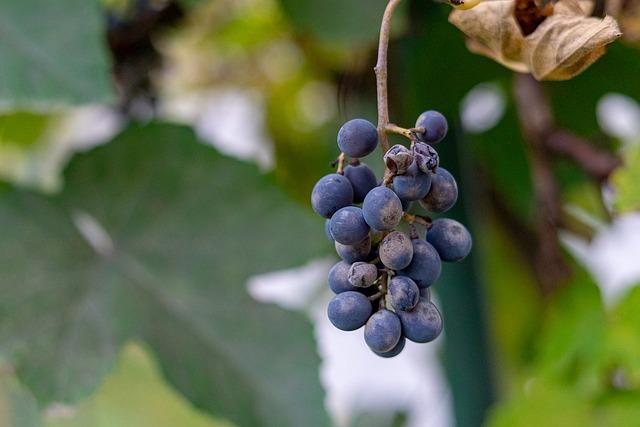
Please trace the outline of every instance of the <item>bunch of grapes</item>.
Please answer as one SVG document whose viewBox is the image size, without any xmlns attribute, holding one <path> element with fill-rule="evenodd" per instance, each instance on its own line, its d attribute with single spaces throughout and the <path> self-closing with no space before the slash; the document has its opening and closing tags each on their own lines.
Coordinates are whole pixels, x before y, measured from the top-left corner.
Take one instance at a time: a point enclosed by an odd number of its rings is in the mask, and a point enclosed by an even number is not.
<svg viewBox="0 0 640 427">
<path fill-rule="evenodd" d="M 365 342 L 374 353 L 382 357 L 393 357 L 401 352 L 407 339 L 420 343 L 430 342 L 439 336 L 443 327 L 442 315 L 432 301 L 429 288 L 436 282 L 441 272 L 441 262 L 458 262 L 469 254 L 472 244 L 471 236 L 465 227 L 455 220 L 444 218 L 433 220 L 426 216 L 408 214 L 410 207 L 416 201 L 429 212 L 444 213 L 454 205 L 459 195 L 455 178 L 445 169 L 439 166 L 439 156 L 432 146 L 441 141 L 447 133 L 448 125 L 444 116 L 437 111 L 426 111 L 418 118 L 415 128 L 401 130 L 411 141 L 410 147 L 395 144 L 384 154 L 385 172 L 383 179 L 379 182 L 372 170 L 359 159 L 373 152 L 379 143 L 376 126 L 364 119 L 349 120 L 339 131 L 337 140 L 341 153 L 337 172 L 324 176 L 316 183 L 311 196 L 312 208 L 325 219 L 325 231 L 341 259 L 329 272 L 328 283 L 335 296 L 328 306 L 328 316 L 333 325 L 344 331 L 354 331 L 364 326 Z M 416 224 L 426 229 L 426 238 L 420 238 Z M 408 234 L 398 229 L 403 219 L 407 224 Z"/>
</svg>

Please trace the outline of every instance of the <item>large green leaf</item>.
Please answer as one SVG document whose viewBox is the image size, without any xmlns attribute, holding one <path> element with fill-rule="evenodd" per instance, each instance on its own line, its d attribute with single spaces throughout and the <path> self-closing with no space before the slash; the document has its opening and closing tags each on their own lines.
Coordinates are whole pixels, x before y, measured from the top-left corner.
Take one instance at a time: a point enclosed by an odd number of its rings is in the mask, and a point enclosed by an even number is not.
<svg viewBox="0 0 640 427">
<path fill-rule="evenodd" d="M 66 189 L 60 196 L 46 197 L 14 189 L 0 194 L 0 292 L 0 348 L 15 365 L 19 375 L 42 403 L 52 400 L 75 401 L 94 389 L 111 367 L 121 343 L 135 335 L 151 344 L 168 379 L 197 405 L 245 426 L 319 426 L 327 424 L 318 379 L 318 361 L 309 324 L 303 317 L 251 301 L 244 286 L 249 275 L 295 266 L 323 252 L 326 244 L 321 225 L 305 208 L 295 205 L 251 165 L 225 158 L 210 148 L 197 143 L 191 131 L 181 127 L 156 125 L 132 128 L 114 142 L 77 157 L 65 171 Z"/>
<path fill-rule="evenodd" d="M 116 369 L 109 375 L 96 394 L 73 410 L 72 416 L 48 416 L 46 427 L 111 427 L 115 426 L 126 427 L 233 427 L 230 423 L 212 418 L 196 410 L 164 382 L 160 376 L 157 364 L 145 347 L 132 342 L 126 346 L 119 357 Z"/>
<path fill-rule="evenodd" d="M 112 96 L 109 74 L 110 69 L 104 33 L 104 18 L 97 1 L 79 0 L 52 1 L 48 0 L 30 0 L 10 1 L 0 1 L 0 57 L 2 61 L 0 68 L 0 100 L 4 105 L 17 106 L 73 104 L 88 102 L 101 102 L 110 100 Z"/>
</svg>

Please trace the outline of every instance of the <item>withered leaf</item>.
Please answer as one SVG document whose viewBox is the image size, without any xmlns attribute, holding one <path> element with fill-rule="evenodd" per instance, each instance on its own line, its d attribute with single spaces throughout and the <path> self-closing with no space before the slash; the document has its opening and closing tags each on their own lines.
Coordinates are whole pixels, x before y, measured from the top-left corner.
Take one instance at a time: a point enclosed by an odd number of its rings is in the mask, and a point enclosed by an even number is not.
<svg viewBox="0 0 640 427">
<path fill-rule="evenodd" d="M 532 33 L 525 37 L 521 32 L 514 16 L 514 0 L 497 0 L 483 2 L 474 8 L 466 11 L 454 10 L 448 20 L 466 34 L 468 48 L 473 52 L 487 56 L 515 71 L 522 72 L 529 72 L 538 80 L 567 80 L 582 72 L 605 52 L 606 46 L 621 35 L 616 20 L 608 16 L 603 19 L 586 16 L 589 12 L 576 0 L 560 0 L 555 6 L 553 15 L 545 19 Z"/>
</svg>

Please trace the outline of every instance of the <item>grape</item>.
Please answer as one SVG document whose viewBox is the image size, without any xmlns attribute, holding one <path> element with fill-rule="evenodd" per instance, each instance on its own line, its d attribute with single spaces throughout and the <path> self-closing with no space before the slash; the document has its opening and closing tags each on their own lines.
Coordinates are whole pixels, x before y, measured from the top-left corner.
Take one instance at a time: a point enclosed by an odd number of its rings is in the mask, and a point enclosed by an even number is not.
<svg viewBox="0 0 640 427">
<path fill-rule="evenodd" d="M 341 151 L 350 157 L 359 158 L 366 156 L 375 150 L 378 142 L 378 137 L 376 127 L 368 121 L 363 119 L 353 119 L 344 124 L 339 131 L 337 139 L 338 145 Z"/>
<path fill-rule="evenodd" d="M 388 268 L 394 270 L 401 270 L 407 267 L 411 262 L 413 255 L 413 247 L 411 241 L 407 235 L 398 231 L 393 231 L 384 238 L 379 247 L 379 257 L 383 264 Z"/>
<path fill-rule="evenodd" d="M 330 220 L 328 219 L 326 220 L 325 221 L 324 229 L 328 240 L 333 243 L 334 241 L 332 234 L 331 236 L 330 225 Z"/>
<path fill-rule="evenodd" d="M 353 245 L 363 241 L 368 235 L 370 229 L 364 218 L 362 209 L 353 206 L 349 206 L 339 209 L 332 217 L 330 223 L 330 231 L 335 241 L 345 245 Z"/>
<path fill-rule="evenodd" d="M 384 353 L 393 350 L 400 340 L 402 333 L 402 329 L 400 320 L 396 314 L 386 309 L 382 309 L 372 315 L 366 323 L 364 334 L 366 344 L 375 352 L 380 353 Z"/>
<path fill-rule="evenodd" d="M 401 200 L 413 201 L 423 199 L 428 193 L 431 186 L 431 173 L 424 173 L 418 170 L 415 162 L 405 175 L 398 175 L 393 178 L 393 190 Z"/>
<path fill-rule="evenodd" d="M 312 208 L 320 215 L 326 218 L 330 218 L 336 211 L 353 203 L 353 189 L 351 184 L 348 179 L 341 175 L 333 173 L 325 176 L 317 182 L 313 189 L 311 197 Z"/>
<path fill-rule="evenodd" d="M 359 242 L 354 245 L 344 245 L 336 241 L 335 244 L 335 248 L 338 255 L 345 261 L 350 264 L 359 261 L 364 261 L 370 258 L 371 246 L 371 239 L 368 235 L 360 242 Z"/>
<path fill-rule="evenodd" d="M 406 342 L 406 338 L 402 335 L 399 341 L 394 348 L 390 351 L 381 353 L 379 352 L 373 352 L 377 355 L 384 358 L 391 358 L 396 356 L 401 353 L 405 346 Z"/>
<path fill-rule="evenodd" d="M 349 270 L 351 266 L 348 262 L 340 261 L 333 266 L 329 272 L 328 277 L 328 283 L 330 288 L 335 294 L 339 294 L 348 291 L 355 291 L 359 290 L 350 284 L 348 278 Z"/>
<path fill-rule="evenodd" d="M 395 174 L 404 174 L 408 170 L 414 159 L 412 152 L 403 145 L 398 144 L 391 147 L 384 155 L 383 159 L 387 168 L 391 172 Z"/>
<path fill-rule="evenodd" d="M 407 339 L 419 343 L 424 343 L 432 341 L 438 337 L 442 330 L 443 324 L 441 315 L 436 306 L 425 298 L 420 298 L 419 302 L 412 311 L 398 311 L 402 327 L 403 332 Z"/>
<path fill-rule="evenodd" d="M 448 211 L 456 203 L 458 196 L 458 188 L 455 179 L 446 169 L 439 167 L 433 175 L 432 178 L 432 182 L 430 191 L 424 199 L 419 202 L 428 212 L 441 213 Z"/>
<path fill-rule="evenodd" d="M 442 261 L 449 262 L 456 262 L 462 260 L 470 253 L 472 246 L 472 239 L 470 234 L 466 228 L 462 224 L 452 219 L 442 218 L 434 221 L 431 228 L 427 233 L 427 240 L 437 251 Z"/>
<path fill-rule="evenodd" d="M 350 284 L 356 287 L 361 288 L 365 288 L 371 286 L 376 280 L 378 276 L 378 269 L 375 265 L 363 262 L 355 262 L 350 268 L 348 275 L 348 280 Z"/>
<path fill-rule="evenodd" d="M 433 144 L 440 142 L 446 135 L 448 131 L 448 124 L 446 118 L 440 113 L 434 110 L 430 110 L 422 113 L 417 119 L 415 127 L 418 128 L 424 128 L 425 132 L 416 134 L 419 140 L 426 143 Z"/>
<path fill-rule="evenodd" d="M 362 203 L 365 197 L 369 191 L 378 185 L 374 172 L 365 164 L 362 163 L 358 165 L 350 165 L 345 168 L 344 175 L 351 183 L 354 193 L 354 203 Z"/>
<path fill-rule="evenodd" d="M 425 240 L 419 239 L 412 239 L 413 253 L 413 257 L 411 262 L 405 269 L 398 271 L 398 275 L 409 277 L 416 283 L 419 288 L 427 288 L 436 282 L 440 275 L 441 271 L 441 262 L 439 254 L 433 246 Z"/>
<path fill-rule="evenodd" d="M 420 296 L 428 301 L 431 301 L 431 292 L 430 288 L 420 288 Z"/>
<path fill-rule="evenodd" d="M 414 154 L 415 162 L 419 170 L 425 173 L 431 172 L 435 170 L 439 164 L 439 157 L 437 152 L 429 145 L 424 143 L 419 142 L 414 145 Z"/>
<path fill-rule="evenodd" d="M 346 291 L 335 296 L 328 306 L 328 317 L 332 324 L 339 329 L 346 331 L 353 331 L 363 326 L 367 321 L 371 315 L 372 311 L 372 307 L 371 303 L 367 297 L 359 292 L 351 291 Z"/>
<path fill-rule="evenodd" d="M 398 225 L 403 214 L 401 201 L 393 191 L 386 187 L 375 187 L 366 196 L 362 207 L 365 220 L 370 227 L 376 230 L 381 231 L 391 230 Z"/>
<path fill-rule="evenodd" d="M 389 281 L 388 290 L 389 301 L 394 309 L 402 311 L 410 311 L 415 307 L 419 300 L 420 296 L 420 292 L 418 287 L 414 281 L 407 277 L 401 276 L 396 276 Z"/>
</svg>

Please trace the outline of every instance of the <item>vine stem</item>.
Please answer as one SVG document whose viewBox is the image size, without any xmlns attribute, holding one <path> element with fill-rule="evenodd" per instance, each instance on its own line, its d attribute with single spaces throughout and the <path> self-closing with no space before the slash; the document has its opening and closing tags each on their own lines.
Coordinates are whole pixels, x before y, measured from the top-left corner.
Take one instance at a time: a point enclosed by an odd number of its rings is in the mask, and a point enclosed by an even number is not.
<svg viewBox="0 0 640 427">
<path fill-rule="evenodd" d="M 387 132 L 387 127 L 389 123 L 388 92 L 388 47 L 390 35 L 392 17 L 395 10 L 401 0 L 390 0 L 387 5 L 384 13 L 381 25 L 377 61 L 375 68 L 377 95 L 378 123 L 377 131 L 381 148 L 384 154 L 389 148 L 389 142 Z"/>
</svg>

